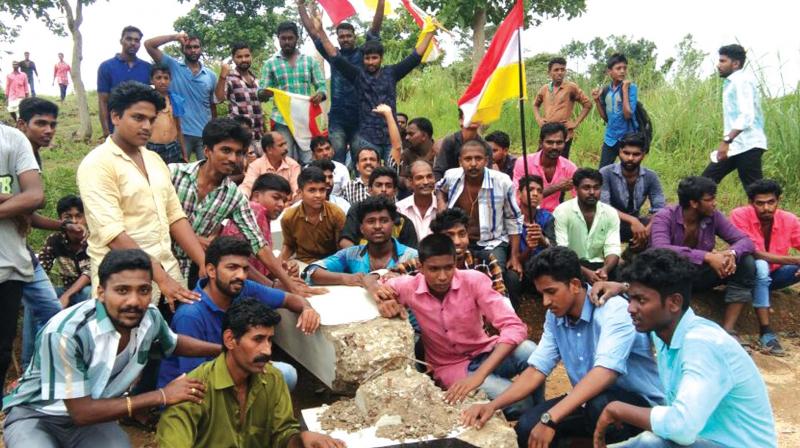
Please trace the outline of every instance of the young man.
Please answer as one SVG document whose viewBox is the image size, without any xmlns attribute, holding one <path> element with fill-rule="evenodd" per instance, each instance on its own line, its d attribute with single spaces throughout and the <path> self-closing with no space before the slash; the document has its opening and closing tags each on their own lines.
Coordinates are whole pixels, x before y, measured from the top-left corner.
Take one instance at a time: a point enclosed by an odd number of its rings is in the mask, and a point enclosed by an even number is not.
<svg viewBox="0 0 800 448">
<path fill-rule="evenodd" d="M 665 199 L 658 175 L 654 171 L 641 166 L 648 152 L 643 135 L 639 133 L 629 133 L 619 141 L 619 154 L 620 162 L 603 167 L 600 171 L 603 178 L 603 182 L 600 200 L 616 209 L 621 222 L 620 229 L 620 237 L 622 242 L 630 242 L 631 248 L 639 250 L 646 248 L 650 232 L 650 221 L 652 216 L 665 206 Z M 645 200 L 649 201 L 648 216 L 640 216 Z"/>
<path fill-rule="evenodd" d="M 327 160 L 331 161 L 334 167 L 333 172 L 333 184 L 331 194 L 341 196 L 345 185 L 351 181 L 349 171 L 345 165 L 335 160 L 335 156 L 334 149 L 328 137 L 322 136 L 318 136 L 311 139 L 310 145 L 313 161 L 322 160 Z"/>
<path fill-rule="evenodd" d="M 256 282 L 247 279 L 250 267 L 248 260 L 251 254 L 249 245 L 243 240 L 233 237 L 218 237 L 209 246 L 206 252 L 206 270 L 208 277 L 199 281 L 194 291 L 201 295 L 201 300 L 191 306 L 181 306 L 171 320 L 170 327 L 177 334 L 190 336 L 196 339 L 216 344 L 221 344 L 223 315 L 232 305 L 246 298 L 254 298 L 272 309 L 285 308 L 299 315 L 297 327 L 306 334 L 313 334 L 319 326 L 319 315 L 302 297 L 264 286 Z M 205 361 L 211 361 L 213 357 L 200 358 L 173 356 L 161 361 L 158 379 L 158 387 L 162 387 L 180 376 L 193 370 Z M 274 362 L 273 365 L 281 371 L 290 391 L 294 389 L 297 382 L 297 371 L 291 364 Z"/>
<path fill-rule="evenodd" d="M 429 162 L 422 160 L 416 160 L 410 167 L 410 184 L 413 194 L 397 203 L 398 211 L 406 217 L 410 219 L 414 226 L 417 238 L 421 239 L 431 233 L 430 224 L 436 215 L 438 207 L 437 202 L 437 198 L 434 193 L 435 183 L 432 167 Z"/>
<path fill-rule="evenodd" d="M 747 189 L 750 204 L 733 210 L 730 215 L 731 223 L 747 235 L 755 245 L 754 255 L 756 272 L 755 286 L 753 290 L 753 305 L 761 323 L 760 334 L 760 342 L 763 349 L 774 355 L 780 355 L 784 353 L 775 333 L 769 326 L 770 291 L 782 289 L 799 282 L 800 257 L 789 254 L 790 249 L 800 249 L 800 222 L 795 215 L 779 208 L 782 188 L 776 181 L 765 179 L 754 181 Z"/>
<path fill-rule="evenodd" d="M 548 62 L 548 75 L 551 81 L 540 88 L 534 101 L 533 108 L 534 116 L 540 128 L 546 123 L 562 123 L 568 130 L 562 156 L 569 159 L 570 148 L 574 139 L 574 133 L 577 128 L 588 115 L 592 107 L 592 102 L 576 83 L 565 80 L 567 72 L 566 66 L 567 62 L 563 57 L 555 57 Z M 573 121 L 572 119 L 576 102 L 581 104 L 581 110 L 577 118 Z"/>
<path fill-rule="evenodd" d="M 163 388 L 138 395 L 124 395 L 142 372 L 151 349 L 163 355 L 173 354 L 184 356 L 214 356 L 220 353 L 220 346 L 173 333 L 157 309 L 151 303 L 153 274 L 151 257 L 139 249 L 109 251 L 100 265 L 97 300 L 89 300 L 57 314 L 38 335 L 37 350 L 31 363 L 20 380 L 19 384 L 3 402 L 5 412 L 4 441 L 6 446 L 95 446 L 124 447 L 131 446 L 127 435 L 115 421 L 125 416 L 132 417 L 134 413 L 186 401 L 202 402 L 207 387 L 201 381 L 184 377 L 178 378 Z M 113 94 L 111 104 L 114 115 Z"/>
<path fill-rule="evenodd" d="M 153 65 L 151 71 L 151 82 L 155 89 L 165 98 L 165 108 L 159 111 L 156 118 L 151 127 L 151 136 L 146 146 L 150 150 L 156 152 L 167 164 L 174 163 L 188 163 L 189 160 L 181 127 L 181 118 L 185 113 L 185 99 L 178 94 L 170 91 L 171 77 L 170 70 L 166 65 L 160 63 Z"/>
<path fill-rule="evenodd" d="M 132 26 L 128 26 L 122 29 L 120 41 L 122 51 L 99 65 L 97 74 L 98 111 L 102 132 L 102 139 L 105 140 L 113 131 L 113 124 L 110 116 L 109 97 L 112 90 L 120 84 L 126 81 L 136 81 L 146 85 L 150 83 L 151 64 L 137 57 L 143 35 L 139 28 Z"/>
<path fill-rule="evenodd" d="M 404 135 L 402 152 L 400 158 L 399 175 L 403 178 L 408 178 L 410 174 L 408 169 L 416 160 L 423 160 L 432 165 L 435 159 L 436 153 L 434 149 L 433 126 L 430 120 L 424 117 L 418 117 L 409 121 Z"/>
<path fill-rule="evenodd" d="M 60 100 L 62 104 L 64 101 L 69 83 L 69 76 L 71 73 L 71 66 L 65 62 L 63 53 L 58 53 L 59 62 L 56 63 L 54 67 L 53 78 L 53 84 L 58 83 L 60 91 Z"/>
<path fill-rule="evenodd" d="M 507 304 L 504 297 L 492 289 L 491 281 L 484 274 L 471 270 L 461 270 L 456 268 L 456 250 L 452 240 L 444 234 L 433 234 L 423 239 L 420 245 L 419 260 L 419 275 L 393 278 L 375 293 L 382 317 L 406 316 L 405 307 L 409 307 L 417 318 L 425 351 L 425 358 L 433 372 L 434 379 L 447 389 L 445 400 L 449 403 L 459 403 L 475 390 L 480 389 L 492 399 L 500 395 L 511 385 L 511 380 L 525 369 L 525 362 L 537 345 L 527 339 L 527 327 Z M 543 398 L 542 393 L 535 397 L 523 397 L 508 403 L 504 410 L 510 418 L 516 418 Z M 500 333 L 489 337 L 484 329 L 484 321 Z"/>
<path fill-rule="evenodd" d="M 332 203 L 326 200 L 328 187 L 325 175 L 322 171 L 314 167 L 308 167 L 303 170 L 298 178 L 298 183 L 300 194 L 300 202 L 298 206 L 290 208 L 281 219 L 281 226 L 283 238 L 283 245 L 280 256 L 283 261 L 287 261 L 293 257 L 306 264 L 330 256 L 338 250 L 339 236 L 344 226 L 345 220 L 345 213 Z"/>
<path fill-rule="evenodd" d="M 570 437 L 591 437 L 594 426 L 607 402 L 618 401 L 643 406 L 662 404 L 665 398 L 647 336 L 636 332 L 630 316 L 625 311 L 628 301 L 619 295 L 608 299 L 603 307 L 595 307 L 590 299 L 590 287 L 583 282 L 580 263 L 576 254 L 567 248 L 555 247 L 545 250 L 534 259 L 528 272 L 542 296 L 547 312 L 541 341 L 527 361 L 528 366 L 505 392 L 488 404 L 474 405 L 462 414 L 464 425 L 481 427 L 499 409 L 544 387 L 546 379 L 561 360 L 573 388 L 568 394 L 548 400 L 532 408 L 521 417 L 515 429 L 520 447 L 541 447 L 556 446 Z M 641 431 L 629 425 L 611 429 L 606 437 L 610 441 L 624 440 Z"/>
<path fill-rule="evenodd" d="M 751 183 L 762 178 L 762 156 L 767 147 L 767 140 L 764 129 L 764 116 L 761 106 L 760 93 L 757 81 L 743 71 L 746 60 L 746 50 L 738 44 L 725 45 L 719 49 L 719 60 L 717 66 L 720 77 L 724 78 L 722 95 L 724 136 L 717 149 L 714 161 L 709 164 L 702 174 L 718 183 L 733 170 L 737 171 L 743 187 L 745 191 Z"/>
<path fill-rule="evenodd" d="M 539 137 L 539 151 L 527 156 L 528 174 L 540 176 L 544 182 L 542 195 L 541 208 L 551 212 L 558 206 L 566 192 L 572 192 L 575 197 L 575 189 L 572 181 L 572 177 L 577 169 L 575 164 L 562 156 L 565 146 L 565 141 L 568 134 L 565 125 L 558 123 L 546 123 L 541 127 Z M 525 174 L 524 160 L 521 156 L 516 162 L 512 177 L 516 185 Z"/>
<path fill-rule="evenodd" d="M 334 175 L 337 165 L 334 165 L 335 161 L 324 159 L 319 159 L 311 162 L 307 167 L 315 167 L 321 170 L 325 176 L 327 187 L 327 200 L 329 201 L 338 207 L 346 214 L 348 213 L 351 206 L 349 202 L 339 195 L 333 194 L 334 184 Z"/>
<path fill-rule="evenodd" d="M 30 53 L 26 51 L 24 54 L 24 60 L 19 62 L 20 70 L 26 75 L 30 89 L 31 96 L 34 97 L 36 96 L 34 79 L 34 74 L 38 78 L 38 73 L 35 62 L 30 59 Z"/>
<path fill-rule="evenodd" d="M 18 62 L 14 61 L 12 64 L 12 71 L 6 77 L 5 91 L 7 103 L 7 110 L 10 114 L 13 121 L 17 122 L 17 113 L 19 110 L 19 105 L 23 99 L 27 98 L 30 94 L 30 88 L 28 84 L 28 80 L 26 75 L 20 71 Z"/>
<path fill-rule="evenodd" d="M 752 290 L 755 284 L 754 244 L 748 236 L 733 225 L 716 207 L 716 197 L 717 185 L 707 177 L 691 176 L 681 180 L 677 189 L 679 204 L 666 206 L 652 218 L 650 247 L 670 249 L 690 260 L 698 269 L 692 283 L 693 291 L 698 292 L 711 289 L 721 284 L 726 284 L 725 297 L 726 307 L 722 327 L 735 337 L 734 326 L 744 305 L 753 302 Z M 768 310 L 756 314 L 761 325 L 768 325 Z M 725 250 L 716 250 L 716 236 L 730 246 Z"/>
<path fill-rule="evenodd" d="M 606 124 L 604 140 L 602 147 L 599 168 L 612 164 L 619 153 L 619 141 L 625 134 L 637 130 L 635 114 L 638 98 L 638 89 L 636 85 L 626 78 L 628 65 L 626 56 L 616 52 L 609 59 L 607 63 L 607 74 L 611 79 L 611 84 L 603 89 L 595 88 L 592 92 L 592 96 L 596 104 L 599 115 Z"/>
<path fill-rule="evenodd" d="M 216 337 L 223 342 L 223 353 L 216 358 L 201 365 L 183 378 L 207 385 L 204 399 L 168 407 L 160 419 L 157 431 L 159 446 L 211 448 L 229 446 L 292 448 L 344 448 L 344 443 L 324 435 L 300 430 L 292 409 L 292 401 L 285 383 L 277 369 L 269 363 L 274 332 L 281 317 L 262 303 L 253 299 L 243 299 L 233 303 L 219 319 L 220 323 Z"/>
<path fill-rule="evenodd" d="M 301 168 L 300 164 L 294 159 L 288 156 L 289 150 L 289 143 L 281 132 L 267 132 L 261 139 L 261 145 L 264 155 L 255 161 L 249 164 L 244 180 L 239 186 L 240 191 L 246 196 L 250 195 L 253 183 L 260 175 L 268 173 L 274 173 L 279 175 L 288 181 L 291 187 L 292 193 L 289 200 L 293 203 L 298 190 L 297 185 L 297 178 L 300 174 Z"/>
<path fill-rule="evenodd" d="M 217 82 L 216 74 L 208 67 L 199 62 L 202 55 L 202 44 L 198 36 L 188 36 L 185 32 L 172 35 L 158 36 L 144 42 L 146 50 L 156 63 L 163 63 L 168 67 L 172 76 L 172 90 L 185 99 L 185 113 L 182 119 L 182 129 L 186 150 L 189 155 L 194 154 L 199 162 L 204 156 L 204 146 L 202 142 L 202 133 L 205 126 L 212 118 L 216 118 L 216 101 L 214 93 Z M 171 56 L 161 51 L 158 47 L 171 42 L 178 42 L 185 60 L 181 62 Z"/>
<path fill-rule="evenodd" d="M 465 142 L 472 140 L 483 141 L 479 134 L 481 123 L 473 122 L 465 127 L 463 123 L 463 112 L 459 107 L 458 115 L 460 130 L 442 139 L 433 164 L 434 168 L 434 172 L 437 182 L 444 176 L 445 172 L 450 169 L 459 167 L 459 160 L 461 149 Z M 487 144 L 486 149 L 486 154 L 487 160 L 493 160 L 493 154 L 491 148 Z"/>
<path fill-rule="evenodd" d="M 258 81 L 255 75 L 251 70 L 252 58 L 250 46 L 242 41 L 231 45 L 231 59 L 236 68 L 231 72 L 229 64 L 222 64 L 220 74 L 215 89 L 215 94 L 218 99 L 227 99 L 229 116 L 234 117 L 241 116 L 249 118 L 251 122 L 252 138 L 259 141 L 266 130 L 262 107 L 258 97 Z"/>
<path fill-rule="evenodd" d="M 752 358 L 715 323 L 695 315 L 689 305 L 695 268 L 680 255 L 664 249 L 650 249 L 634 258 L 622 271 L 622 278 L 630 283 L 613 285 L 618 290 L 627 290 L 629 312 L 637 331 L 650 335 L 655 348 L 659 375 L 665 388 L 666 402 L 664 406 L 646 406 L 613 401 L 607 405 L 598 419 L 594 437 L 596 447 L 605 447 L 604 434 L 618 424 L 630 425 L 646 430 L 636 438 L 617 444 L 613 447 L 663 448 L 677 446 L 702 447 L 737 446 L 777 447 L 775 425 L 766 386 Z"/>
<path fill-rule="evenodd" d="M 573 176 L 573 183 L 576 187 L 577 197 L 561 204 L 554 211 L 556 242 L 559 246 L 565 246 L 576 252 L 582 265 L 581 269 L 585 279 L 590 285 L 598 281 L 604 281 L 614 277 L 621 253 L 620 232 L 620 219 L 616 209 L 599 201 L 603 182 L 601 174 L 596 170 L 588 168 L 582 168 L 577 170 Z"/>
<path fill-rule="evenodd" d="M 509 154 L 510 140 L 509 136 L 505 132 L 499 131 L 494 131 L 485 137 L 486 142 L 491 146 L 492 152 L 492 161 L 493 159 L 495 169 L 508 175 L 509 177 L 513 177 L 513 172 L 517 158 Z"/>
<path fill-rule="evenodd" d="M 520 179 L 517 194 L 517 200 L 523 216 L 523 232 L 520 238 L 520 249 L 519 256 L 521 263 L 552 245 L 556 245 L 555 226 L 555 220 L 551 212 L 539 207 L 542 198 L 543 180 L 538 175 L 530 175 Z"/>
<path fill-rule="evenodd" d="M 381 166 L 381 161 L 379 152 L 372 148 L 365 147 L 358 150 L 355 157 L 356 169 L 356 176 L 342 188 L 342 197 L 352 205 L 355 205 L 370 196 L 368 184 L 369 180 L 374 169 Z"/>
</svg>

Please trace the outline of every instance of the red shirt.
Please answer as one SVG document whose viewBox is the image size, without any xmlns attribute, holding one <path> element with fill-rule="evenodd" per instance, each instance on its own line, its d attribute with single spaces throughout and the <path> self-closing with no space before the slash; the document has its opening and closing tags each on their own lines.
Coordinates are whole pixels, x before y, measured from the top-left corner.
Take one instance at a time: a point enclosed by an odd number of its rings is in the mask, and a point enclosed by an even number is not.
<svg viewBox="0 0 800 448">
<path fill-rule="evenodd" d="M 271 230 L 270 221 L 266 213 L 266 209 L 256 201 L 250 201 L 250 206 L 256 216 L 258 225 L 265 240 L 270 248 L 272 248 Z M 232 236 L 244 238 L 240 230 L 233 220 L 228 221 L 219 236 Z M 265 276 L 269 276 L 269 271 L 257 257 L 251 256 L 249 260 L 251 266 Z"/>
<path fill-rule="evenodd" d="M 800 221 L 797 216 L 789 212 L 779 209 L 774 213 L 769 250 L 765 246 L 765 241 L 760 222 L 753 206 L 748 205 L 734 209 L 730 215 L 731 222 L 751 239 L 756 247 L 756 251 L 766 252 L 777 255 L 788 255 L 791 248 L 800 249 Z M 781 266 L 777 264 L 771 264 L 770 271 L 775 270 Z"/>
<path fill-rule="evenodd" d="M 529 175 L 539 175 L 543 180 L 543 189 L 547 188 L 551 185 L 560 182 L 566 178 L 571 179 L 574 173 L 578 169 L 576 165 L 562 156 L 557 160 L 555 170 L 552 179 L 548 181 L 545 175 L 544 170 L 541 164 L 542 150 L 527 156 L 528 168 Z M 559 205 L 561 192 L 557 191 L 543 198 L 539 207 L 552 212 Z M 521 178 L 525 176 L 524 167 L 524 157 L 519 157 L 516 161 L 513 172 L 513 182 L 516 189 Z M 575 190 L 573 187 L 572 193 L 575 197 Z"/>
</svg>

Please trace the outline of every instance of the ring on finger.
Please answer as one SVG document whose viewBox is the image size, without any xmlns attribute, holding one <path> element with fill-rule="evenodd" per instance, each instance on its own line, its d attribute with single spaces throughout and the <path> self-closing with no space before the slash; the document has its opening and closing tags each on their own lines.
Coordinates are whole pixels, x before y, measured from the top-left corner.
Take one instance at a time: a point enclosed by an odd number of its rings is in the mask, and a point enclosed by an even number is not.
<svg viewBox="0 0 800 448">
<path fill-rule="evenodd" d="M 191 394 L 194 395 L 196 394 L 196 390 L 193 386 L 190 390 Z"/>
</svg>

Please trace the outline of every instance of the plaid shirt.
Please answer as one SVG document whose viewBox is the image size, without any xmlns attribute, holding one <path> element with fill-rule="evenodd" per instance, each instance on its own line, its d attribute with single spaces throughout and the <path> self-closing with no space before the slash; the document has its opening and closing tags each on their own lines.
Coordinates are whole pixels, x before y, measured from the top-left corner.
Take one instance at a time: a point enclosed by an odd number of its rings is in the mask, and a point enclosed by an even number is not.
<svg viewBox="0 0 800 448">
<path fill-rule="evenodd" d="M 309 96 L 326 92 L 326 81 L 320 64 L 312 57 L 298 53 L 294 65 L 290 64 L 289 60 L 279 51 L 275 56 L 267 60 L 262 67 L 261 73 L 260 84 L 263 88 L 275 88 L 292 93 Z M 271 119 L 277 123 L 286 125 L 286 122 L 280 114 L 277 107 L 273 107 Z"/>
<path fill-rule="evenodd" d="M 229 106 L 229 114 L 231 117 L 236 116 L 244 116 L 250 118 L 253 122 L 252 130 L 254 139 L 260 139 L 262 136 L 262 131 L 264 127 L 264 120 L 262 107 L 257 95 L 258 89 L 258 83 L 251 71 L 250 75 L 254 78 L 252 84 L 248 84 L 245 79 L 237 70 L 229 72 L 226 78 L 226 93 Z"/>
<path fill-rule="evenodd" d="M 363 182 L 361 178 L 357 176 L 357 177 L 346 184 L 342 189 L 342 197 L 353 206 L 370 196 L 368 186 Z"/>
<path fill-rule="evenodd" d="M 498 261 L 493 254 L 486 252 L 480 256 L 474 256 L 470 251 L 466 251 L 464 263 L 459 269 L 466 270 L 474 270 L 482 273 L 489 277 L 492 281 L 492 289 L 503 295 L 507 295 L 507 291 L 503 279 L 503 272 Z M 402 275 L 414 275 L 418 273 L 419 261 L 418 257 L 400 264 L 389 270 Z"/>
<path fill-rule="evenodd" d="M 91 279 L 91 263 L 86 251 L 88 244 L 84 242 L 78 251 L 74 251 L 70 248 L 70 244 L 66 236 L 63 232 L 58 232 L 50 235 L 45 242 L 44 246 L 38 256 L 39 261 L 46 272 L 50 273 L 54 265 L 57 266 L 63 287 L 66 289 L 76 282 L 82 274 Z"/>
<path fill-rule="evenodd" d="M 223 220 L 229 218 L 234 221 L 255 253 L 267 244 L 259 228 L 256 215 L 251 208 L 247 199 L 238 189 L 236 185 L 229 177 L 225 178 L 220 186 L 208 193 L 204 199 L 199 201 L 197 187 L 197 173 L 200 166 L 206 161 L 199 161 L 187 164 L 170 164 L 171 176 L 179 200 L 196 234 L 200 236 L 206 237 L 212 234 L 221 227 Z M 179 262 L 182 274 L 188 278 L 191 261 L 188 256 L 177 244 L 173 243 L 173 250 Z"/>
</svg>

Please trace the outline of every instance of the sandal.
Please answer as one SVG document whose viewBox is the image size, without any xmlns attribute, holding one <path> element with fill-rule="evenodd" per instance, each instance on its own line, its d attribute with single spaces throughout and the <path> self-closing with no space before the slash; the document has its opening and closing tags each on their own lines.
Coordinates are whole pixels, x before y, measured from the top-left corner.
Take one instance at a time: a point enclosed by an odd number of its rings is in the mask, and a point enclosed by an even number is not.
<svg viewBox="0 0 800 448">
<path fill-rule="evenodd" d="M 759 340 L 760 344 L 761 351 L 766 354 L 779 357 L 786 356 L 786 354 L 775 333 L 770 332 L 762 335 Z"/>
</svg>

